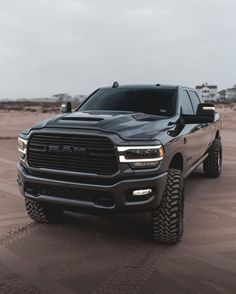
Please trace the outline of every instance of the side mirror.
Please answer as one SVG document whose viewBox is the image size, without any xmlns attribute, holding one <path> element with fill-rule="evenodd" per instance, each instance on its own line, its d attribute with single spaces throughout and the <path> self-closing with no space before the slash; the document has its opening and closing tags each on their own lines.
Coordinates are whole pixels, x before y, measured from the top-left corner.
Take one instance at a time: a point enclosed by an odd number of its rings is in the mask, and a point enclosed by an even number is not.
<svg viewBox="0 0 236 294">
<path fill-rule="evenodd" d="M 198 105 L 197 111 L 196 115 L 198 116 L 202 116 L 207 117 L 205 116 L 213 117 L 214 119 L 215 111 L 215 106 L 213 104 L 207 103 L 202 103 Z"/>
<path fill-rule="evenodd" d="M 66 102 L 62 104 L 61 107 L 61 114 L 70 113 L 72 112 L 72 107 L 71 102 Z"/>
<path fill-rule="evenodd" d="M 214 122 L 215 118 L 215 107 L 213 104 L 207 103 L 201 103 L 200 105 L 199 103 L 197 110 L 196 115 L 183 115 L 184 120 L 185 124 L 191 124 L 206 123 L 210 123 Z"/>
</svg>

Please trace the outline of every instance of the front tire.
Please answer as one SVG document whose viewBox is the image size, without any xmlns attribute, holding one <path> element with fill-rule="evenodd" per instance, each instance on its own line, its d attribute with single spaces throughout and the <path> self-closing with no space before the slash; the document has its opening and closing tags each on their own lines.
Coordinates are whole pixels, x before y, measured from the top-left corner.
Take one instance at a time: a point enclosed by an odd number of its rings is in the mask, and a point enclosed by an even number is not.
<svg viewBox="0 0 236 294">
<path fill-rule="evenodd" d="M 28 198 L 25 198 L 25 205 L 28 216 L 35 222 L 38 223 L 49 223 L 54 222 L 59 220 L 63 213 L 63 210 L 60 209 L 56 207 L 50 206 L 44 206 L 35 201 Z"/>
<path fill-rule="evenodd" d="M 152 213 L 152 223 L 153 235 L 154 239 L 162 242 L 169 243 L 175 243 L 180 240 L 183 234 L 183 228 L 184 206 L 184 182 L 182 173 L 180 170 L 172 169 L 168 169 L 168 176 L 166 186 L 162 198 L 160 206 Z"/>
<path fill-rule="evenodd" d="M 209 151 L 208 156 L 204 161 L 203 164 L 203 171 L 205 176 L 210 178 L 214 178 L 219 177 L 221 173 L 222 163 L 222 145 L 220 140 L 219 139 L 215 139 L 212 144 Z"/>
</svg>

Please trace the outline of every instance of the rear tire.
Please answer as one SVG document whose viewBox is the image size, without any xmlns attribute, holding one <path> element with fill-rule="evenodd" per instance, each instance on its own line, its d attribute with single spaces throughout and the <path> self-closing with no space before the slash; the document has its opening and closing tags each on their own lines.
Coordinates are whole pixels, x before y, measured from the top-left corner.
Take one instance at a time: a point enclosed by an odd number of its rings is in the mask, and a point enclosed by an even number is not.
<svg viewBox="0 0 236 294">
<path fill-rule="evenodd" d="M 152 213 L 152 223 L 153 235 L 154 239 L 162 242 L 169 243 L 175 243 L 180 240 L 183 234 L 183 228 L 184 206 L 184 182 L 182 173 L 180 170 L 172 169 L 168 169 L 168 176 L 166 186 L 162 198 L 160 206 Z"/>
<path fill-rule="evenodd" d="M 209 151 L 208 157 L 204 160 L 203 165 L 203 171 L 205 176 L 211 178 L 219 177 L 221 173 L 222 163 L 222 145 L 220 140 L 219 139 L 215 139 L 212 144 Z"/>
<path fill-rule="evenodd" d="M 35 222 L 40 223 L 51 223 L 59 220 L 63 213 L 63 210 L 60 209 L 56 207 L 50 206 L 44 206 L 35 201 L 28 198 L 25 198 L 25 205 L 28 216 Z"/>
</svg>

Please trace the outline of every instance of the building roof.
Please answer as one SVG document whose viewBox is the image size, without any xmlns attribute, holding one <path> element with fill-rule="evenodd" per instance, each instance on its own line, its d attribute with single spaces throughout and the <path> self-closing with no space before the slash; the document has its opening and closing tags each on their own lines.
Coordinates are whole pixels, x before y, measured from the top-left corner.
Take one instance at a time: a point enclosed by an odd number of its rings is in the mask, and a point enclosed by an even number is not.
<svg viewBox="0 0 236 294">
<path fill-rule="evenodd" d="M 217 86 L 215 85 L 210 85 L 204 84 L 200 86 L 199 85 L 195 87 L 197 88 L 195 89 L 201 89 L 205 87 L 209 88 L 210 89 L 217 89 Z"/>
</svg>

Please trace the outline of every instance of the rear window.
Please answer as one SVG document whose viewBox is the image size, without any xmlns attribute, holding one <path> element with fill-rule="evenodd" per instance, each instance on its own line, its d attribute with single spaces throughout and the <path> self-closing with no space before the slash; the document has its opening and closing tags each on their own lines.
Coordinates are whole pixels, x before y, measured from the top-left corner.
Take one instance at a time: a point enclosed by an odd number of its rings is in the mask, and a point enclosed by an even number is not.
<svg viewBox="0 0 236 294">
<path fill-rule="evenodd" d="M 100 110 L 126 111 L 131 112 L 140 112 L 153 115 L 166 116 L 172 116 L 175 111 L 175 89 L 141 89 L 113 88 L 111 89 L 101 89 L 93 95 L 78 109 L 79 111 Z"/>
</svg>

